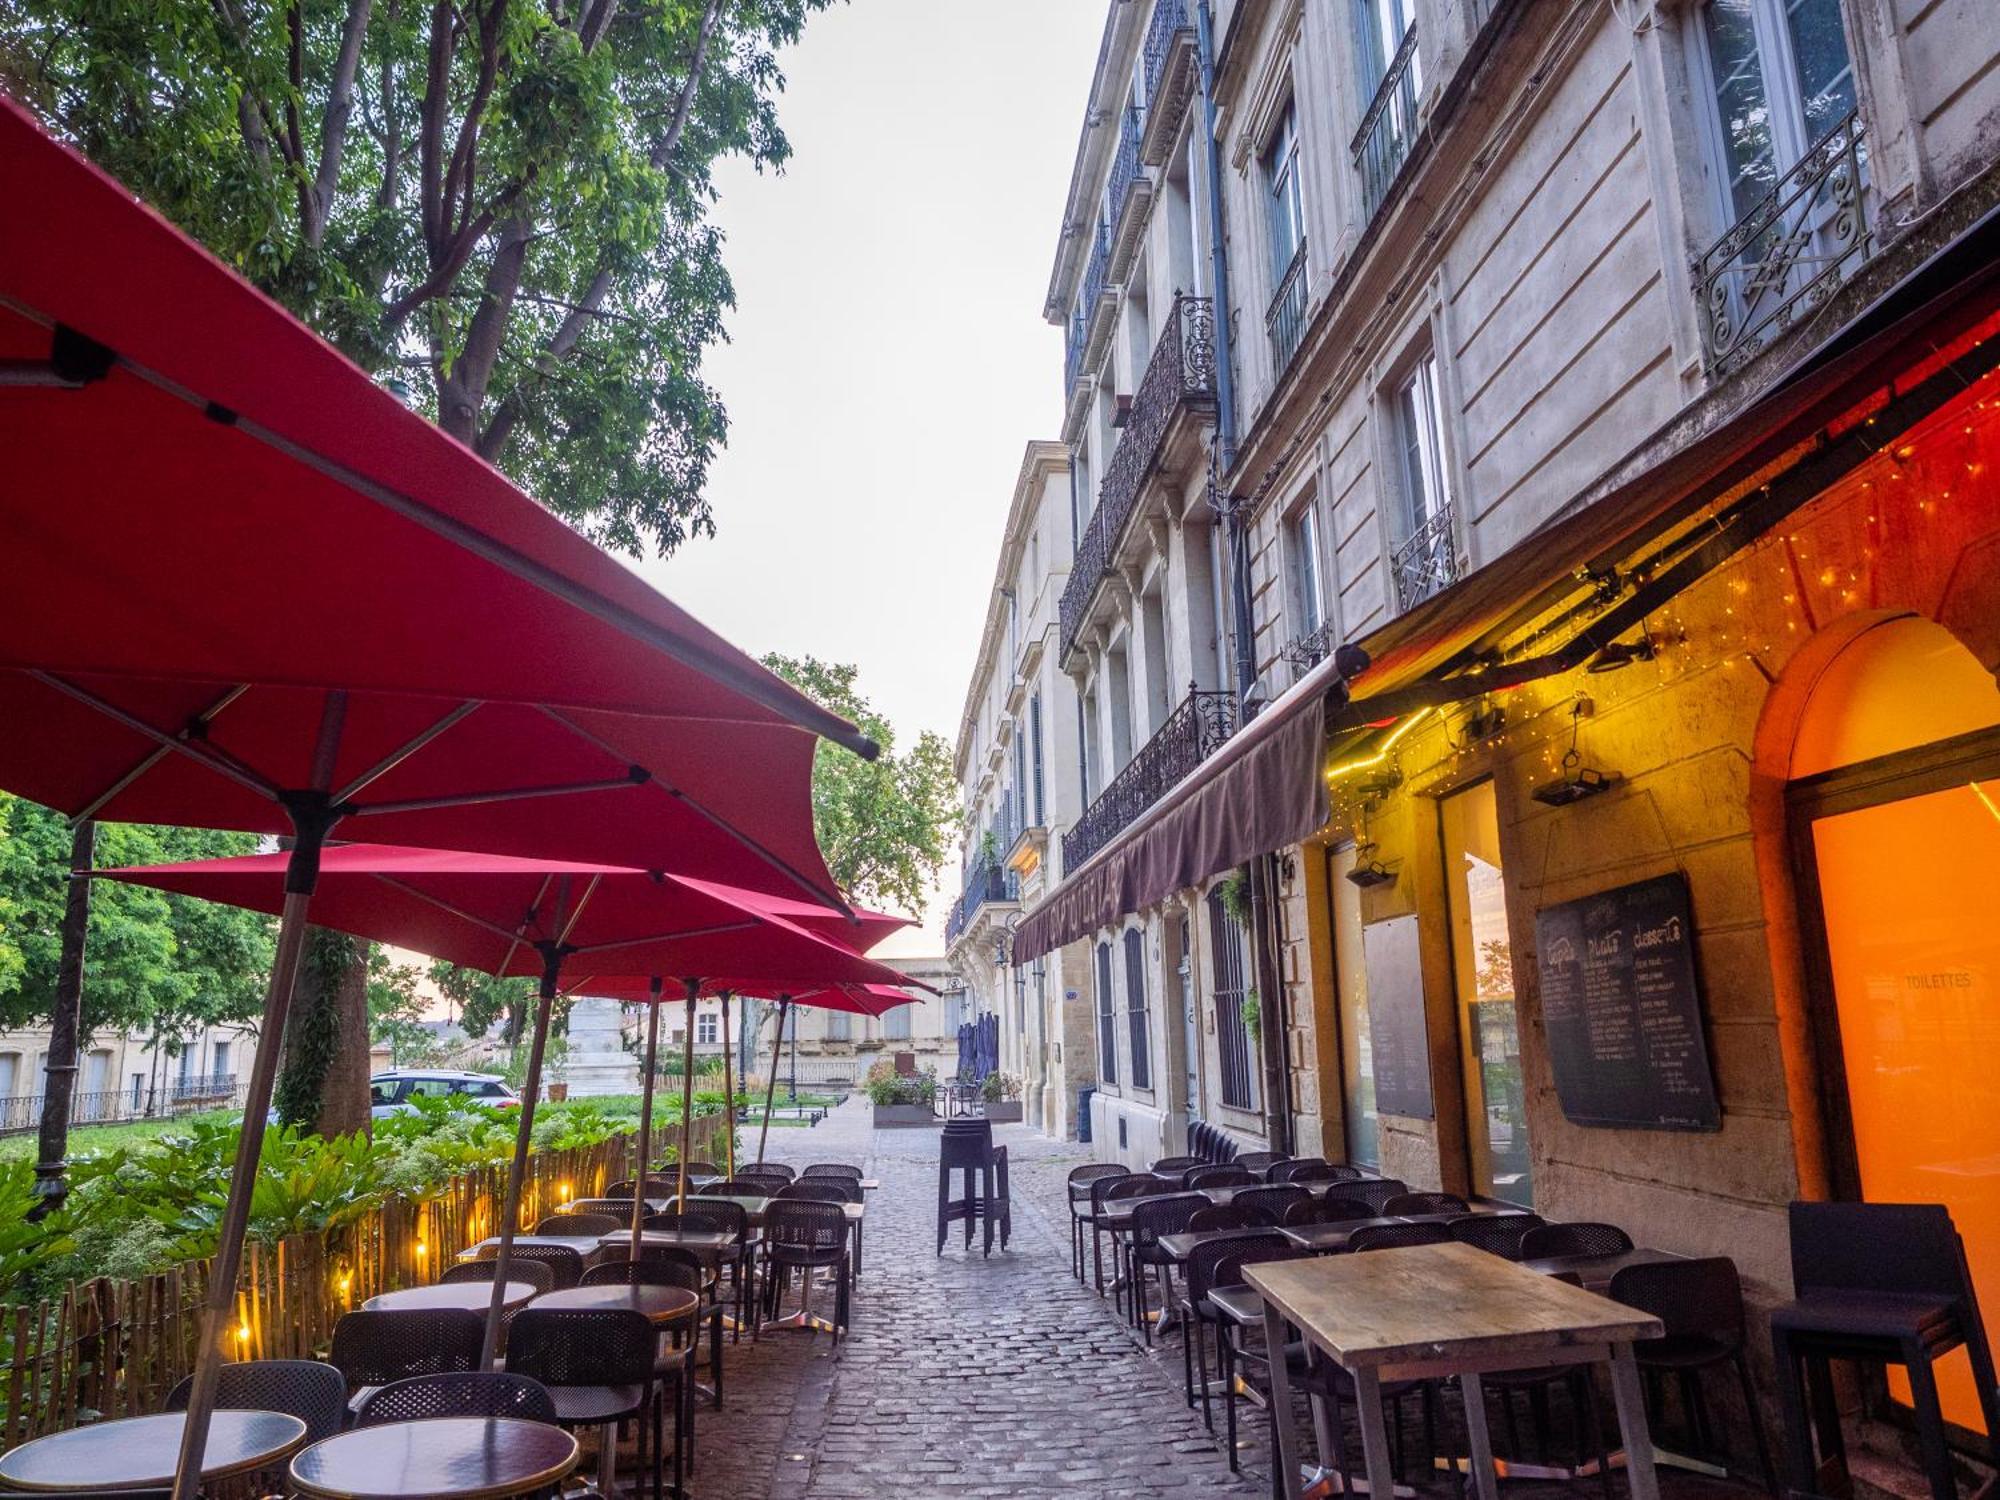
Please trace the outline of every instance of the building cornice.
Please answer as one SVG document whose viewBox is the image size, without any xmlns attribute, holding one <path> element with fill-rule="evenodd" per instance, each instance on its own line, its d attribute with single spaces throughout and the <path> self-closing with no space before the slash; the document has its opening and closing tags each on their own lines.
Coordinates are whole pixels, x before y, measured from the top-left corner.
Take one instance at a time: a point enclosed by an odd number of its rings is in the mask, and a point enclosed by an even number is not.
<svg viewBox="0 0 2000 1500">
<path fill-rule="evenodd" d="M 1141 38 L 1145 0 L 1111 0 L 1088 94 L 1044 307 L 1045 320 L 1062 325 L 1089 247 L 1095 197 L 1107 171 L 1117 137 L 1118 94 Z"/>
</svg>

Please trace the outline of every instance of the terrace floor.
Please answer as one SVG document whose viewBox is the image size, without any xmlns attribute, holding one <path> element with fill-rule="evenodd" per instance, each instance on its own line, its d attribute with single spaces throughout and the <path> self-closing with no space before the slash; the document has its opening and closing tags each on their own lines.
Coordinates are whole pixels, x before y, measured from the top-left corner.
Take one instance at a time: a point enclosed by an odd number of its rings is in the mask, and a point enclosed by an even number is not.
<svg viewBox="0 0 2000 1500">
<path fill-rule="evenodd" d="M 995 1135 L 1008 1146 L 1015 1206 L 1011 1248 L 988 1259 L 952 1239 L 941 1258 L 934 1254 L 937 1134 L 927 1129 L 873 1131 L 866 1103 L 856 1100 L 811 1129 L 772 1129 L 770 1158 L 800 1166 L 820 1160 L 860 1163 L 882 1184 L 870 1197 L 862 1272 L 850 1336 L 836 1357 L 827 1337 L 783 1332 L 729 1351 L 725 1410 L 700 1412 L 691 1494 L 788 1500 L 857 1500 L 863 1496 L 1162 1497 L 1271 1494 L 1263 1414 L 1245 1405 L 1240 1475 L 1230 1473 L 1221 1443 L 1184 1404 L 1179 1337 L 1169 1334 L 1149 1350 L 1105 1300 L 1070 1277 L 1064 1180 L 1068 1169 L 1089 1159 L 1086 1148 L 1004 1125 Z M 1663 1500 L 1746 1500 L 1756 1489 L 1662 1470 Z M 1509 1483 L 1505 1500 L 1600 1500 L 1604 1488 L 1592 1479 L 1571 1484 Z M 1442 1474 L 1416 1491 L 1423 1500 L 1448 1500 L 1460 1488 Z M 1301 1411 L 1299 1430 L 1310 1453 L 1310 1427 Z M 1616 1500 L 1626 1494 L 1622 1475 L 1612 1482 Z M 1566 1442 L 1567 1426 L 1558 1418 L 1555 1441 Z"/>
</svg>

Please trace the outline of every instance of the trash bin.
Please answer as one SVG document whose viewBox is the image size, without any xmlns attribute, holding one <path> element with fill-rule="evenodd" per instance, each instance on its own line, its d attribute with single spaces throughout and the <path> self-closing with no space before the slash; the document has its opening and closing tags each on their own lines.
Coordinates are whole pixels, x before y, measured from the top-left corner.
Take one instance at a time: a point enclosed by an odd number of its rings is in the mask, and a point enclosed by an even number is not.
<svg viewBox="0 0 2000 1500">
<path fill-rule="evenodd" d="M 1091 1124 L 1091 1103 L 1096 1090 L 1094 1085 L 1079 1086 L 1077 1104 L 1077 1140 L 1081 1143 L 1090 1143 L 1092 1139 Z"/>
</svg>

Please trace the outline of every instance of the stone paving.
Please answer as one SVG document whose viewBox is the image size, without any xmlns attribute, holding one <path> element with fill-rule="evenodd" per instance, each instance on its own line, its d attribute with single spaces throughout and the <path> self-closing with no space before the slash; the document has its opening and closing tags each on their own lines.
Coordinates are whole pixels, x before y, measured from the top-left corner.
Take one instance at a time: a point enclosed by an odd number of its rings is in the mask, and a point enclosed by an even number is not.
<svg viewBox="0 0 2000 1500">
<path fill-rule="evenodd" d="M 1004 1125 L 995 1134 L 1009 1149 L 1014 1211 L 1011 1245 L 988 1259 L 956 1235 L 935 1255 L 937 1133 L 926 1128 L 873 1132 L 866 1104 L 857 1099 L 814 1128 L 772 1129 L 770 1158 L 801 1166 L 819 1160 L 858 1163 L 882 1183 L 869 1197 L 863 1265 L 850 1335 L 836 1356 L 829 1336 L 782 1331 L 728 1350 L 725 1408 L 700 1412 L 691 1494 L 698 1500 L 857 1500 L 863 1496 L 1150 1497 L 1270 1494 L 1263 1413 L 1245 1405 L 1240 1474 L 1231 1474 L 1220 1442 L 1183 1403 L 1181 1349 L 1176 1335 L 1147 1348 L 1111 1305 L 1070 1277 L 1064 1178 L 1089 1149 Z M 1744 1487 L 1663 1474 L 1664 1500 L 1743 1500 Z M 1599 1500 L 1606 1492 L 1595 1481 L 1578 1485 L 1509 1484 L 1505 1500 Z M 1445 1476 L 1418 1489 L 1424 1500 L 1451 1500 L 1456 1486 Z M 1298 1427 L 1310 1451 L 1309 1424 Z"/>
</svg>

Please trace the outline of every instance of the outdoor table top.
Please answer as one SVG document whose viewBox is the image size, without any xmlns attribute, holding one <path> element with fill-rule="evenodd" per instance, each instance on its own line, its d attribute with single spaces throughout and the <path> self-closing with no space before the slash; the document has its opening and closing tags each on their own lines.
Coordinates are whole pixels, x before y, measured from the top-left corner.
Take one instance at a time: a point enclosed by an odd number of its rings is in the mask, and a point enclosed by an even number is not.
<svg viewBox="0 0 2000 1500">
<path fill-rule="evenodd" d="M 559 1427 L 516 1419 L 437 1418 L 362 1428 L 321 1441 L 299 1454 L 290 1465 L 291 1485 L 301 1493 L 324 1500 L 417 1500 L 421 1497 L 449 1497 L 453 1500 L 488 1500 L 525 1493 L 554 1484 L 576 1466 L 579 1448 L 576 1439 Z"/>
<path fill-rule="evenodd" d="M 518 1234 L 513 1239 L 514 1246 L 544 1246 L 567 1247 L 577 1252 L 588 1264 L 600 1255 L 602 1247 L 597 1236 L 565 1236 Z M 457 1260 L 492 1259 L 498 1251 L 499 1239 L 495 1236 L 481 1240 L 458 1253 Z"/>
<path fill-rule="evenodd" d="M 1245 1268 L 1246 1281 L 1314 1343 L 1349 1370 L 1406 1363 L 1434 1365 L 1583 1345 L 1594 1346 L 1658 1337 L 1663 1329 L 1655 1318 L 1468 1245 L 1452 1243 L 1353 1255 L 1339 1255 L 1254 1264 Z"/>
<path fill-rule="evenodd" d="M 743 1206 L 753 1224 L 760 1224 L 768 1207 L 775 1199 L 769 1196 L 710 1194 L 696 1194 L 690 1196 L 690 1206 L 697 1208 L 702 1199 L 735 1203 Z M 842 1207 L 849 1223 L 856 1223 L 864 1218 L 865 1203 L 842 1203 Z"/>
<path fill-rule="evenodd" d="M 1241 1238 L 1249 1236 L 1269 1234 L 1275 1231 L 1269 1226 L 1193 1231 L 1160 1236 L 1158 1243 L 1161 1249 L 1177 1265 L 1182 1264 L 1197 1246 L 1207 1241 Z"/>
<path fill-rule="evenodd" d="M 368 1299 L 363 1304 L 364 1309 L 373 1311 L 398 1310 L 460 1309 L 483 1313 L 491 1306 L 492 1286 L 489 1282 L 453 1282 L 414 1287 L 382 1293 Z M 535 1296 L 535 1287 L 529 1283 L 510 1281 L 505 1284 L 503 1308 L 512 1309 L 524 1305 Z"/>
<path fill-rule="evenodd" d="M 697 1229 L 678 1229 L 668 1230 L 642 1229 L 640 1236 L 641 1247 L 663 1247 L 687 1249 L 698 1254 L 718 1254 L 733 1249 L 736 1243 L 735 1236 L 729 1232 Z M 602 1235 L 596 1243 L 601 1249 L 610 1250 L 629 1246 L 631 1239 L 630 1230 Z"/>
<path fill-rule="evenodd" d="M 185 1423 L 185 1413 L 166 1413 L 100 1422 L 31 1440 L 0 1457 L 0 1488 L 43 1493 L 79 1492 L 170 1487 L 173 1482 Z M 204 1479 L 222 1478 L 281 1461 L 297 1450 L 306 1439 L 306 1424 L 294 1416 L 258 1410 L 214 1411 L 201 1469 Z"/>
<path fill-rule="evenodd" d="M 1520 1262 L 1525 1268 L 1544 1274 L 1572 1273 L 1578 1275 L 1585 1289 L 1598 1293 L 1607 1288 L 1617 1272 L 1631 1265 L 1653 1264 L 1684 1259 L 1679 1253 L 1643 1247 L 1608 1255 L 1553 1257 Z"/>
<path fill-rule="evenodd" d="M 641 1312 L 656 1324 L 672 1322 L 691 1316 L 700 1305 L 700 1297 L 683 1287 L 610 1284 L 574 1287 L 542 1294 L 533 1304 L 536 1309 L 601 1310 L 628 1310 Z"/>
</svg>

